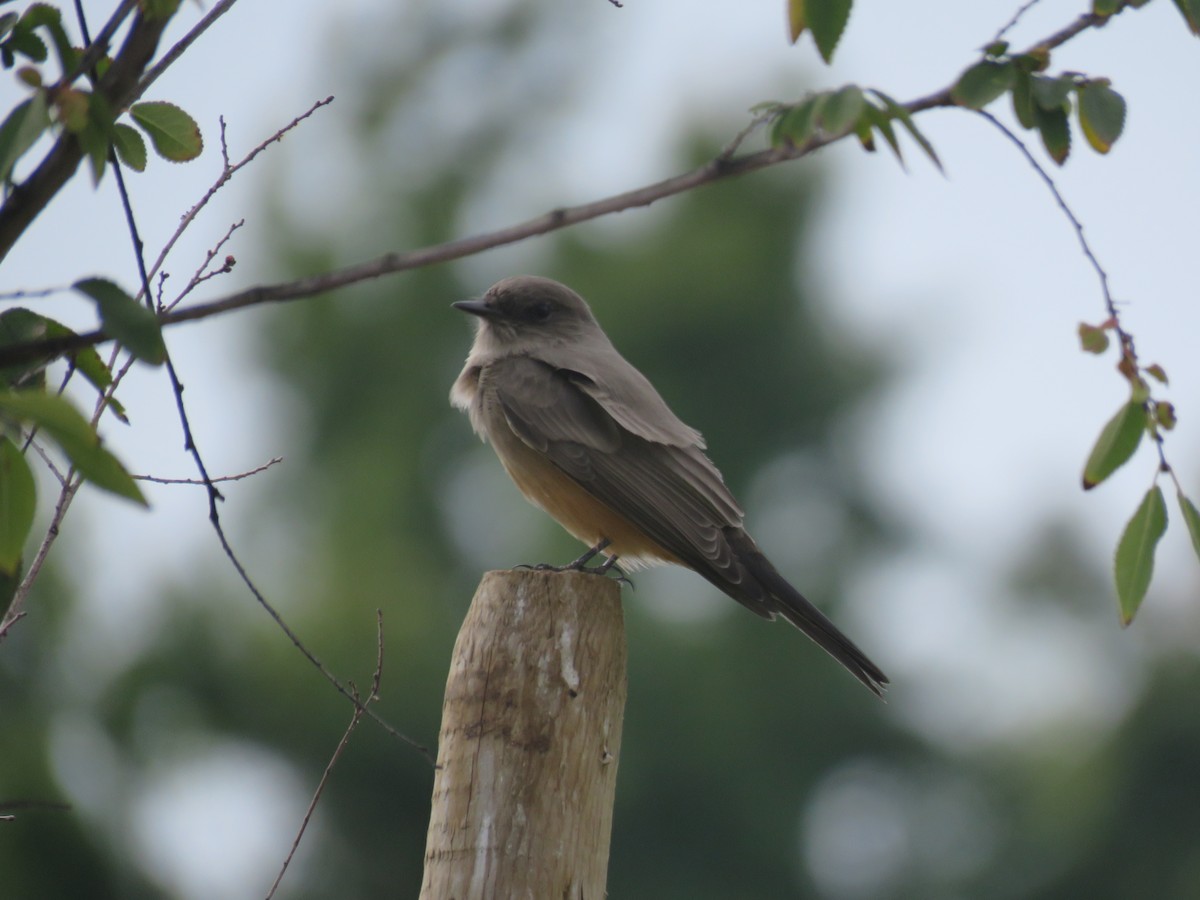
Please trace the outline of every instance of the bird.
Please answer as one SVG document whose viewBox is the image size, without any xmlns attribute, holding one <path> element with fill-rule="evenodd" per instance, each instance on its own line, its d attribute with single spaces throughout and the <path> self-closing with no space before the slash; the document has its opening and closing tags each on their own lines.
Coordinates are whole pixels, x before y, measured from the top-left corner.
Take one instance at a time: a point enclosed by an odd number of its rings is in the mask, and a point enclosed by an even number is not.
<svg viewBox="0 0 1200 900">
<path fill-rule="evenodd" d="M 584 299 L 568 286 L 541 276 L 519 275 L 500 280 L 478 298 L 456 301 L 451 306 L 476 318 L 475 337 L 464 366 L 451 388 L 451 404 L 467 413 L 474 432 L 491 445 L 511 479 L 528 500 L 542 509 L 590 549 L 566 568 L 606 571 L 620 560 L 620 571 L 671 563 L 694 571 L 764 620 L 782 617 L 820 646 L 877 696 L 882 697 L 889 681 L 881 669 L 779 573 L 744 527 L 744 512 L 707 454 L 703 435 L 677 418 L 647 378 L 619 354 Z M 588 568 L 585 564 L 606 550 L 605 563 Z"/>
</svg>

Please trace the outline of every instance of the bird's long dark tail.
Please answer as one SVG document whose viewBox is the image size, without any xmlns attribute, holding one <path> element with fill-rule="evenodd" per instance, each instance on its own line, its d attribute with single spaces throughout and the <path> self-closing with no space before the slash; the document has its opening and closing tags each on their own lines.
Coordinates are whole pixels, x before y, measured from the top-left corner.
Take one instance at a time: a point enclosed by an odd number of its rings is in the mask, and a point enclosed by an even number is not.
<svg viewBox="0 0 1200 900">
<path fill-rule="evenodd" d="M 876 695 L 882 696 L 889 680 L 879 667 L 874 663 L 818 609 L 794 588 L 775 568 L 749 536 L 739 529 L 726 529 L 726 538 L 747 577 L 739 584 L 731 584 L 726 573 L 704 573 L 709 580 L 760 615 L 781 615 L 828 653 Z"/>
</svg>

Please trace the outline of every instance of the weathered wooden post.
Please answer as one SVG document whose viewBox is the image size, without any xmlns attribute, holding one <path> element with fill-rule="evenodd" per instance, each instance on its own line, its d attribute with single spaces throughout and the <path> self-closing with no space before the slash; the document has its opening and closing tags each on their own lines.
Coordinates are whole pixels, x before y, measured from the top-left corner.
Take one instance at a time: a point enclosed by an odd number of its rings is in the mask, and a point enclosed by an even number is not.
<svg viewBox="0 0 1200 900">
<path fill-rule="evenodd" d="M 456 642 L 445 694 L 421 900 L 602 900 L 604 896 L 626 689 L 626 651 L 619 585 L 613 579 L 585 573 L 516 570 L 487 572 L 482 579 Z"/>
</svg>

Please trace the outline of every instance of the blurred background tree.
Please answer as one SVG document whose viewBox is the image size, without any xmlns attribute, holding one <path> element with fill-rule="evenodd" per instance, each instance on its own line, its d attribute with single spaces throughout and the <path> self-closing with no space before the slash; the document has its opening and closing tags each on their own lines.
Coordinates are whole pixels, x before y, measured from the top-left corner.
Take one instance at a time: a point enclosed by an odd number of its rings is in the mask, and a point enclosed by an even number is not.
<svg viewBox="0 0 1200 900">
<path fill-rule="evenodd" d="M 420 271 L 258 317 L 260 355 L 288 396 L 271 426 L 287 437 L 287 468 L 258 485 L 246 553 L 291 624 L 332 669 L 367 685 L 375 655 L 374 610 L 385 611 L 382 716 L 432 746 L 453 639 L 481 569 L 575 556 L 574 543 L 520 497 L 446 397 L 470 341 L 469 328 L 448 304 L 520 269 L 564 280 L 587 297 L 618 348 L 658 386 L 684 420 L 700 428 L 771 557 L 891 671 L 871 639 L 872 599 L 846 595 L 856 567 L 910 550 L 909 538 L 860 486 L 857 419 L 895 374 L 885 360 L 848 342 L 813 300 L 811 236 L 829 171 L 806 166 L 695 191 L 629 223 L 599 223 L 455 266 Z M 630 688 L 609 884 L 613 897 L 689 898 L 768 897 L 1186 897 L 1200 894 L 1200 780 L 1192 777 L 1200 736 L 1184 711 L 1199 682 L 1194 662 L 1148 661 L 1115 642 L 1100 581 L 1078 552 L 1073 535 L 1046 523 L 1010 580 L 1000 614 L 1108 658 L 1131 675 L 1099 714 L 1005 723 L 1003 691 L 968 698 L 981 724 L 972 730 L 937 705 L 938 687 L 899 680 L 890 705 L 881 705 L 789 627 L 764 625 L 690 574 L 648 571 L 625 594 L 630 647 Z M 16 898 L 246 897 L 264 894 L 350 713 L 345 705 L 222 572 L 176 585 L 148 641 L 119 668 L 101 672 L 85 657 L 66 579 L 43 579 L 40 600 L 0 655 L 0 797 L 65 800 L 71 810 L 30 809 L 0 828 L 0 895 Z M 274 254 L 289 273 L 318 270 L 339 257 L 451 239 L 488 214 L 500 171 L 534 164 L 580 89 L 561 25 L 529 1 L 479 15 L 396 12 L 394 53 L 342 52 L 360 128 L 342 138 L 346 179 L 338 205 L 315 212 L 294 198 L 302 161 L 276 169 Z M 280 897 L 414 897 L 419 885 L 432 774 L 428 761 L 367 723 L 355 735 L 334 773 Z M 709 157 L 738 124 L 697 118 L 678 133 L 676 168 Z M 923 649 L 936 660 L 972 650 L 937 643 L 946 636 L 934 621 L 902 624 L 931 634 Z M 1013 680 L 1039 677 L 1014 638 Z"/>
</svg>

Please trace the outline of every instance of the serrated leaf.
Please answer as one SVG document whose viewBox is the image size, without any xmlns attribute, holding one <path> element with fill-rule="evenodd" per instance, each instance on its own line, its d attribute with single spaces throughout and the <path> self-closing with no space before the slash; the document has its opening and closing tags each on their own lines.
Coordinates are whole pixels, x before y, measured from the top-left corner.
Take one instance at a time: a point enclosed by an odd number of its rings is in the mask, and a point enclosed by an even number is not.
<svg viewBox="0 0 1200 900">
<path fill-rule="evenodd" d="M 1023 128 L 1030 129 L 1035 126 L 1034 103 L 1032 96 L 1032 76 L 1026 71 L 1018 69 L 1015 74 L 1011 93 L 1014 115 Z"/>
<path fill-rule="evenodd" d="M 1097 354 L 1103 353 L 1109 346 L 1109 339 L 1104 329 L 1085 323 L 1079 323 L 1078 332 L 1082 349 L 1086 352 Z"/>
<path fill-rule="evenodd" d="M 1195 553 L 1200 559 L 1200 512 L 1190 499 L 1181 492 L 1177 492 L 1177 500 L 1187 527 L 1190 539 Z"/>
<path fill-rule="evenodd" d="M 77 336 L 74 331 L 61 323 L 25 308 L 15 307 L 0 313 L 0 347 L 27 343 L 43 338 L 59 338 Z M 100 393 L 104 391 L 112 384 L 112 373 L 94 347 L 84 347 L 67 354 L 73 365 Z M 49 358 L 0 369 L 0 378 L 7 387 L 27 387 L 44 384 L 44 380 L 36 380 L 31 376 L 42 375 Z M 127 421 L 122 404 L 114 397 L 109 397 L 109 407 L 122 422 Z"/>
<path fill-rule="evenodd" d="M 932 145 L 918 129 L 911 115 L 907 109 L 885 93 L 877 89 L 870 89 L 870 92 L 882 102 L 890 116 L 901 123 L 939 170 L 944 173 L 944 168 Z"/>
<path fill-rule="evenodd" d="M 863 113 L 866 103 L 861 89 L 853 85 L 848 85 L 830 94 L 820 109 L 820 123 L 823 131 L 831 137 L 840 136 L 853 130 Z"/>
<path fill-rule="evenodd" d="M 24 456 L 9 437 L 0 437 L 0 573 L 11 576 L 19 569 L 24 546 L 32 526 L 36 509 L 36 487 L 32 473 Z"/>
<path fill-rule="evenodd" d="M 960 77 L 950 93 L 957 104 L 972 109 L 981 109 L 1011 89 L 1015 79 L 1015 68 L 1011 63 L 984 60 L 968 68 Z"/>
<path fill-rule="evenodd" d="M 8 180 L 17 161 L 51 125 L 44 92 L 39 91 L 32 97 L 16 106 L 0 126 L 0 183 Z"/>
<path fill-rule="evenodd" d="M 103 329 L 139 359 L 155 366 L 166 360 L 166 349 L 158 319 L 149 309 L 141 305 L 114 283 L 104 279 L 92 278 L 74 283 L 73 288 L 91 298 L 96 302 Z"/>
<path fill-rule="evenodd" d="M 1069 155 L 1071 146 L 1069 124 L 1067 114 L 1061 107 L 1049 110 L 1035 104 L 1034 113 L 1036 124 L 1046 151 L 1059 166 L 1064 164 Z"/>
<path fill-rule="evenodd" d="M 879 131 L 896 157 L 903 170 L 906 168 L 900 147 L 889 115 L 871 102 L 866 105 L 865 119 L 868 123 Z"/>
<path fill-rule="evenodd" d="M 144 171 L 147 163 L 147 149 L 141 134 L 134 128 L 121 122 L 114 125 L 113 138 L 113 144 L 119 158 L 126 166 L 135 171 L 140 172 Z"/>
<path fill-rule="evenodd" d="M 0 411 L 13 418 L 35 424 L 61 448 L 81 476 L 99 487 L 144 505 L 146 501 L 136 483 L 116 458 L 101 445 L 99 437 L 84 417 L 63 397 L 38 391 L 0 392 Z"/>
<path fill-rule="evenodd" d="M 84 129 L 75 136 L 89 161 L 94 186 L 99 184 L 103 177 L 109 156 L 110 143 L 108 137 L 97 123 L 89 121 Z"/>
<path fill-rule="evenodd" d="M 1169 384 L 1168 376 L 1162 366 L 1156 363 L 1144 368 L 1144 371 L 1161 383 L 1165 385 Z"/>
<path fill-rule="evenodd" d="M 831 62 L 834 51 L 846 27 L 852 5 L 852 0 L 805 0 L 805 16 L 808 28 L 812 33 L 821 56 L 827 64 Z"/>
<path fill-rule="evenodd" d="M 1193 34 L 1200 35 L 1200 0 L 1175 0 L 1175 4 L 1184 18 Z"/>
<path fill-rule="evenodd" d="M 1106 154 L 1121 134 L 1124 126 L 1126 111 L 1126 103 L 1121 95 L 1104 84 L 1093 82 L 1080 89 L 1078 97 L 1078 116 L 1081 128 L 1089 144 L 1099 153 Z"/>
<path fill-rule="evenodd" d="M 171 103 L 159 101 L 135 103 L 130 109 L 130 114 L 134 121 L 148 136 L 158 154 L 169 161 L 184 162 L 198 157 L 203 149 L 203 142 L 199 126 L 185 111 Z"/>
<path fill-rule="evenodd" d="M 1166 507 L 1161 489 L 1156 484 L 1146 494 L 1124 531 L 1118 545 L 1115 557 L 1115 579 L 1122 623 L 1125 627 L 1131 623 L 1144 598 L 1152 577 L 1156 546 L 1165 531 L 1167 523 Z"/>
<path fill-rule="evenodd" d="M 1174 405 L 1168 401 L 1160 400 L 1155 402 L 1153 406 L 1155 419 L 1159 426 L 1168 431 L 1173 430 L 1177 423 L 1177 418 Z"/>
<path fill-rule="evenodd" d="M 1139 445 L 1147 425 L 1146 411 L 1141 404 L 1131 401 L 1124 405 L 1104 426 L 1085 465 L 1082 481 L 1084 490 L 1089 490 L 1104 481 L 1118 468 L 1129 460 Z"/>
<path fill-rule="evenodd" d="M 772 144 L 778 146 L 786 140 L 795 145 L 800 145 L 811 136 L 815 130 L 818 113 L 829 95 L 821 94 L 809 97 L 787 110 L 778 118 L 772 131 Z"/>
<path fill-rule="evenodd" d="M 1036 106 L 1048 111 L 1061 110 L 1066 110 L 1069 103 L 1069 95 L 1075 87 L 1075 81 L 1069 77 L 1060 77 L 1054 78 L 1035 74 L 1032 78 L 1032 95 Z"/>
<path fill-rule="evenodd" d="M 48 49 L 44 41 L 28 27 L 19 27 L 14 30 L 9 38 L 5 43 L 5 47 L 15 53 L 19 53 L 34 62 L 40 63 L 45 62 L 48 57 Z"/>
<path fill-rule="evenodd" d="M 0 316 L 0 347 L 26 343 L 45 337 L 47 332 L 45 318 L 22 307 L 17 307 L 4 311 Z M 28 384 L 33 376 L 41 373 L 49 360 L 41 359 L 0 369 L 0 378 L 6 386 L 15 386 Z"/>
<path fill-rule="evenodd" d="M 788 0 L 788 22 L 790 43 L 795 44 L 807 27 L 807 22 L 805 12 L 805 0 Z"/>
</svg>

